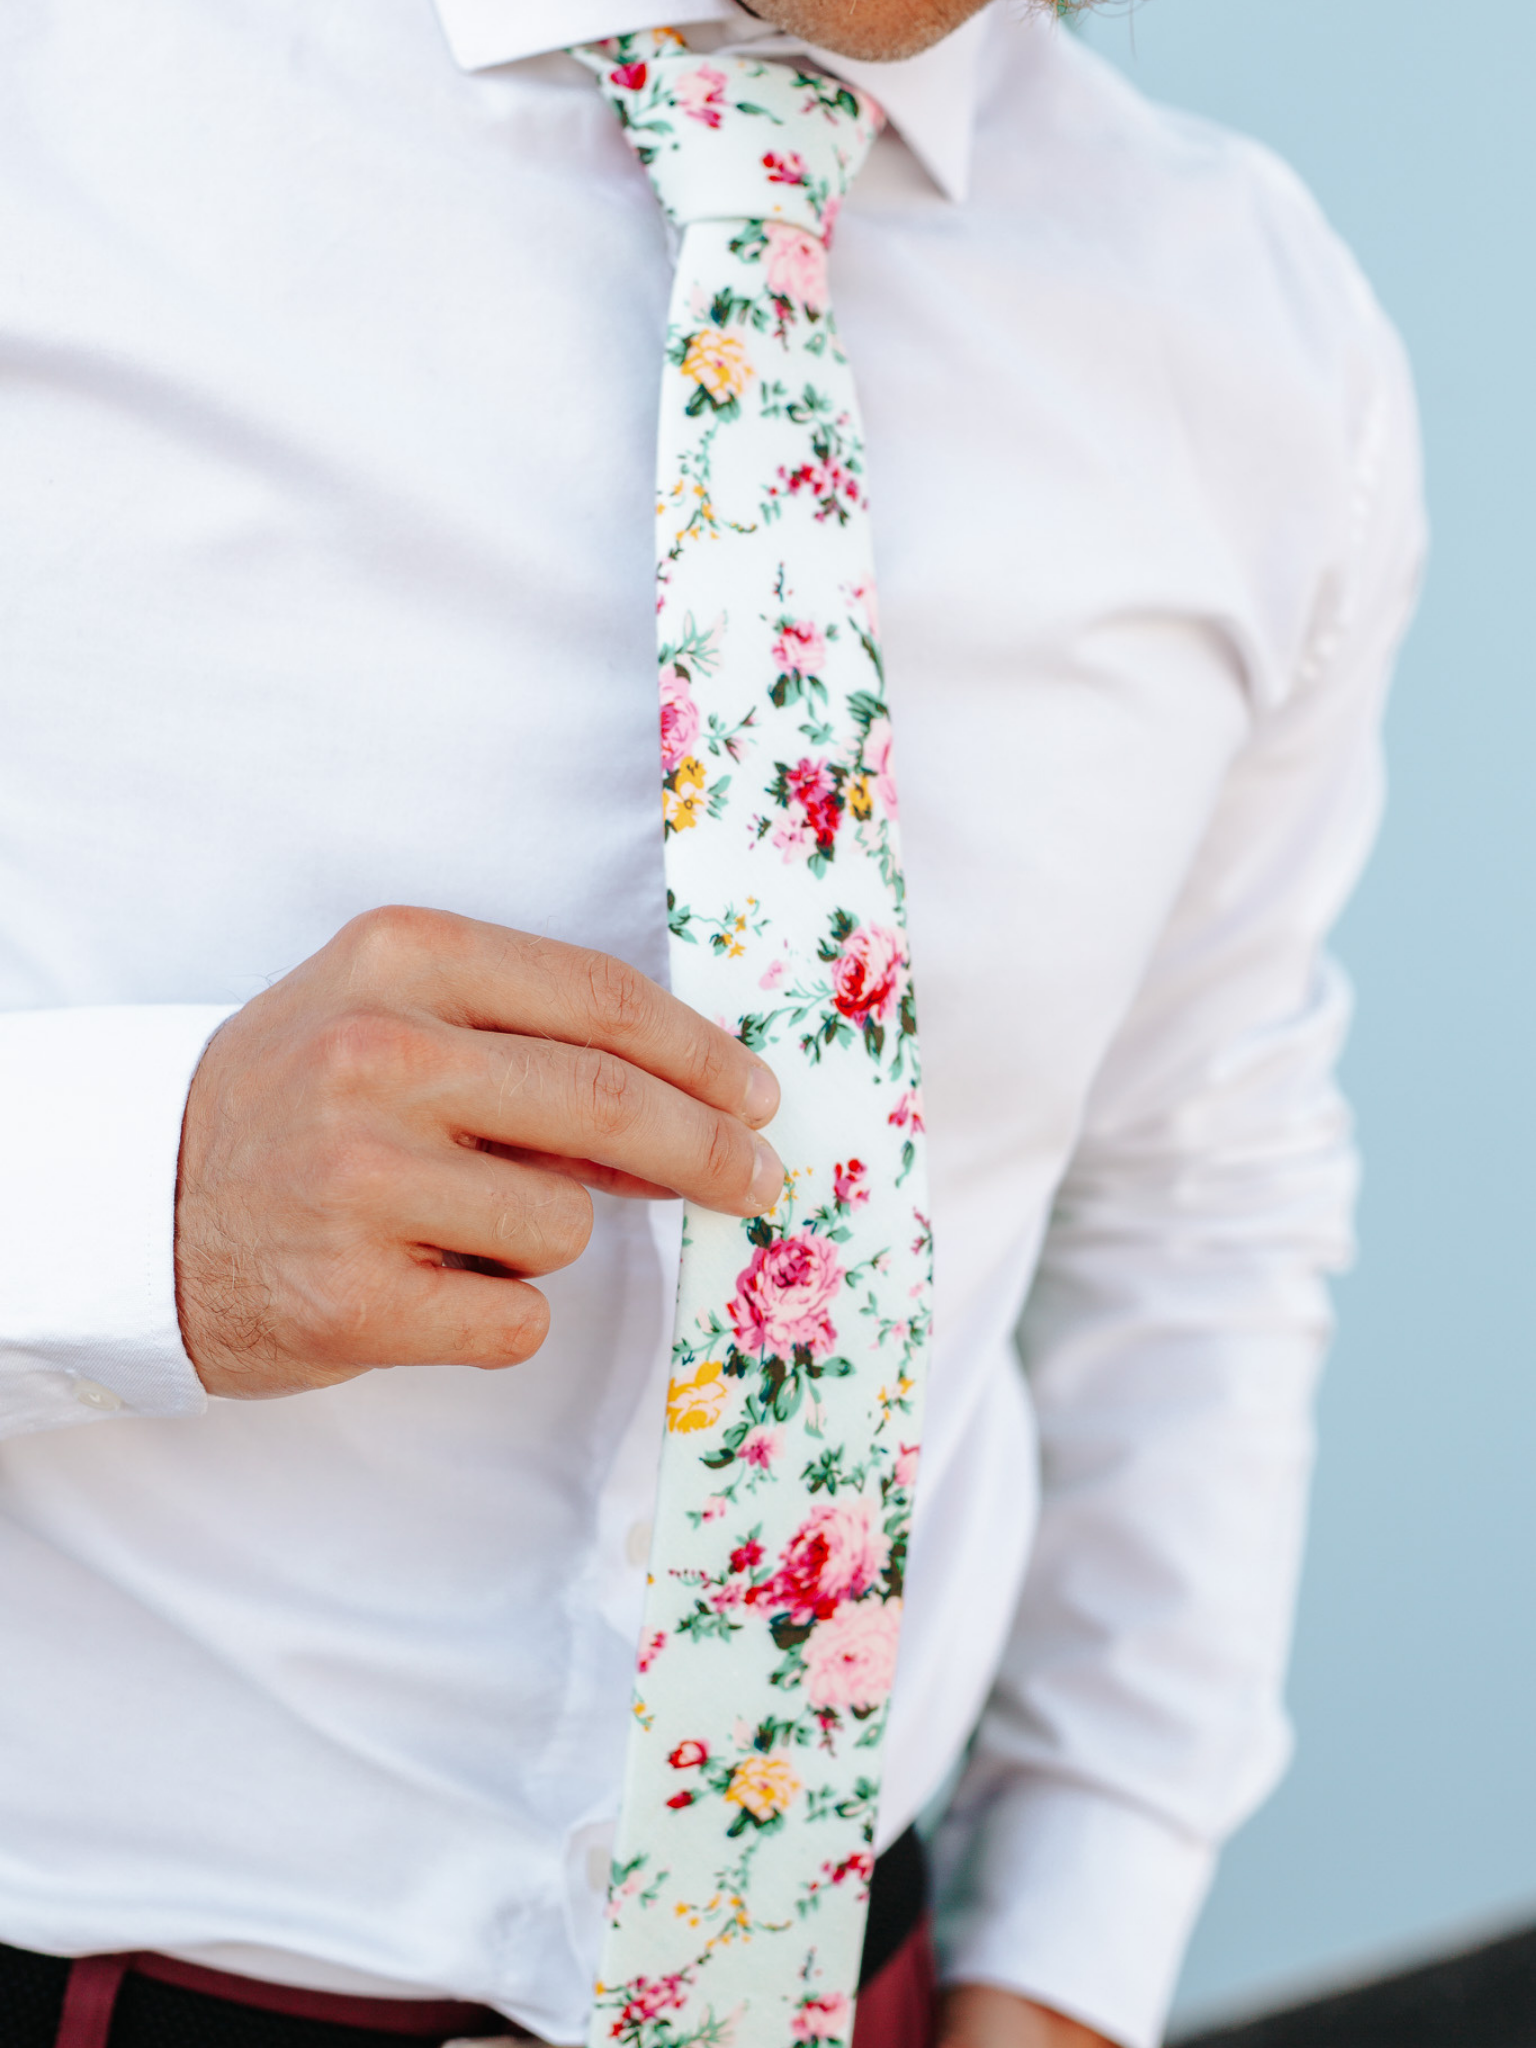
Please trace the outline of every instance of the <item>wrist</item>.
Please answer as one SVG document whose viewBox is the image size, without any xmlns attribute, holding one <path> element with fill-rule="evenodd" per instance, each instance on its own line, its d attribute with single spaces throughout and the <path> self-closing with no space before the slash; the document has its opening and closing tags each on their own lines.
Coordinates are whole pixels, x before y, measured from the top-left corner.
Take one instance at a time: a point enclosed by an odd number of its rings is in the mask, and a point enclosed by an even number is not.
<svg viewBox="0 0 1536 2048">
<path fill-rule="evenodd" d="M 1072 2019 L 1000 1986 L 962 1983 L 948 1988 L 941 2001 L 938 2048 L 1113 2048 L 1106 2038 Z"/>
</svg>

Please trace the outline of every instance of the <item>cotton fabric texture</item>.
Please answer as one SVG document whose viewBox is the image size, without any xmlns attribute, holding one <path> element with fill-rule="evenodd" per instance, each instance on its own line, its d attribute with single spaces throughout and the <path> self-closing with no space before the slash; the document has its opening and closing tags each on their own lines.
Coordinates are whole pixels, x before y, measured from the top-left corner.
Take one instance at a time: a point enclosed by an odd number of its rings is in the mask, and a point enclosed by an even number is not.
<svg viewBox="0 0 1536 2048">
<path fill-rule="evenodd" d="M 206 1404 L 176 1336 L 170 1253 L 176 1147 L 187 1079 L 212 1026 L 371 903 L 424 902 L 598 946 L 667 976 L 653 633 L 655 404 L 670 277 L 667 224 L 610 114 L 559 42 L 651 26 L 635 10 L 513 5 L 466 73 L 424 0 L 106 10 L 11 0 L 0 67 L 0 551 L 0 1414 L 0 1939 L 58 1953 L 146 1947 L 341 1990 L 413 1989 L 489 2003 L 556 2042 L 582 2038 L 598 1954 L 666 1393 L 677 1214 L 603 1199 L 585 1259 L 551 1284 L 552 1338 L 516 1373 L 390 1372 L 289 1401 Z M 946 1965 L 1044 1998 L 1138 2048 L 1153 2041 L 1216 1845 L 1272 1783 L 1288 1747 L 1279 1693 L 1328 1300 L 1320 1275 L 1347 1255 L 1355 1166 L 1332 1071 L 1348 1003 L 1324 943 L 1375 827 L 1380 697 L 1414 586 L 1421 536 L 1412 403 L 1398 345 L 1351 263 L 1290 174 L 1259 149 L 1145 104 L 1064 31 L 994 15 L 928 101 L 907 80 L 837 225 L 835 303 L 864 411 L 924 1062 L 937 1332 L 877 1848 L 939 1792 L 984 1716 L 940 1849 Z M 928 169 L 968 139 L 963 199 Z"/>
<path fill-rule="evenodd" d="M 851 2040 L 914 1497 L 931 1326 L 932 1252 L 918 1045 L 861 422 L 828 291 L 830 236 L 884 117 L 873 100 L 801 64 L 740 53 L 700 59 L 671 28 L 578 48 L 680 238 L 661 369 L 655 539 L 664 854 L 672 989 L 775 1062 L 783 1093 L 773 1127 L 787 1182 L 772 1212 L 746 1221 L 686 1208 L 665 1436 L 591 2042 L 763 2044 Z"/>
</svg>

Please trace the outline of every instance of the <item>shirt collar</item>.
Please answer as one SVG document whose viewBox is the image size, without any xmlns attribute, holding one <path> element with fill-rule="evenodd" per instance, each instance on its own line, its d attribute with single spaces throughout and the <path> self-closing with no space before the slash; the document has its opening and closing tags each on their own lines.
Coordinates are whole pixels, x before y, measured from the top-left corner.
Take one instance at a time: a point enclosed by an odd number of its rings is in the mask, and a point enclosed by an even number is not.
<svg viewBox="0 0 1536 2048">
<path fill-rule="evenodd" d="M 914 59 L 888 63 L 862 63 L 780 35 L 726 0 L 592 0 L 435 0 L 439 16 L 455 61 L 467 71 L 485 69 L 582 42 L 656 26 L 723 22 L 741 32 L 732 42 L 764 42 L 776 49 L 805 51 L 831 72 L 873 93 L 935 183 L 952 201 L 963 199 L 967 191 L 981 47 L 987 8 L 938 45 Z"/>
</svg>

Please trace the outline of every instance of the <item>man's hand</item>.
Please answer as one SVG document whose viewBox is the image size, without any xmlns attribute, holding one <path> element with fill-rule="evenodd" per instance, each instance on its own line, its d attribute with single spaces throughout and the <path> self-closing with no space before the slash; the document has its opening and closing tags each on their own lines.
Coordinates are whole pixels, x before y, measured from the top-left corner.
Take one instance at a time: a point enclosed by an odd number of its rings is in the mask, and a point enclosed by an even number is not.
<svg viewBox="0 0 1536 2048">
<path fill-rule="evenodd" d="M 1107 2039 L 1070 2019 L 1039 2006 L 1014 1993 L 992 1986 L 964 1985 L 952 1987 L 943 1997 L 936 2048 L 1112 2048 Z"/>
<path fill-rule="evenodd" d="M 548 1331 L 547 1301 L 526 1279 L 572 1264 L 586 1246 L 593 1222 L 586 1184 L 629 1196 L 685 1195 L 705 1207 L 745 1217 L 771 1208 L 782 1189 L 782 1164 L 758 1130 L 778 1109 L 778 1086 L 764 1062 L 636 971 L 611 957 L 434 911 L 394 909 L 368 913 L 228 1021 L 210 1042 L 192 1083 L 184 1122 L 177 1205 L 177 1282 L 184 1343 L 209 1393 L 253 1399 L 335 1384 L 378 1365 L 456 1363 L 495 1369 L 530 1358 Z"/>
</svg>

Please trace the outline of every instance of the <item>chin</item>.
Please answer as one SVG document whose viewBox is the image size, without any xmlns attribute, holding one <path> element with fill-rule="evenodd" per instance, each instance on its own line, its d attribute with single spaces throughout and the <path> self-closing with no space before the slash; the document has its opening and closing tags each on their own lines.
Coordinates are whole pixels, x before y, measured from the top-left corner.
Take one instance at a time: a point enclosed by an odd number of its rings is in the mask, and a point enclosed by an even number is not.
<svg viewBox="0 0 1536 2048">
<path fill-rule="evenodd" d="M 937 43 L 985 4 L 983 0 L 753 0 L 748 10 L 829 50 L 862 61 L 891 61 L 915 56 Z"/>
</svg>

